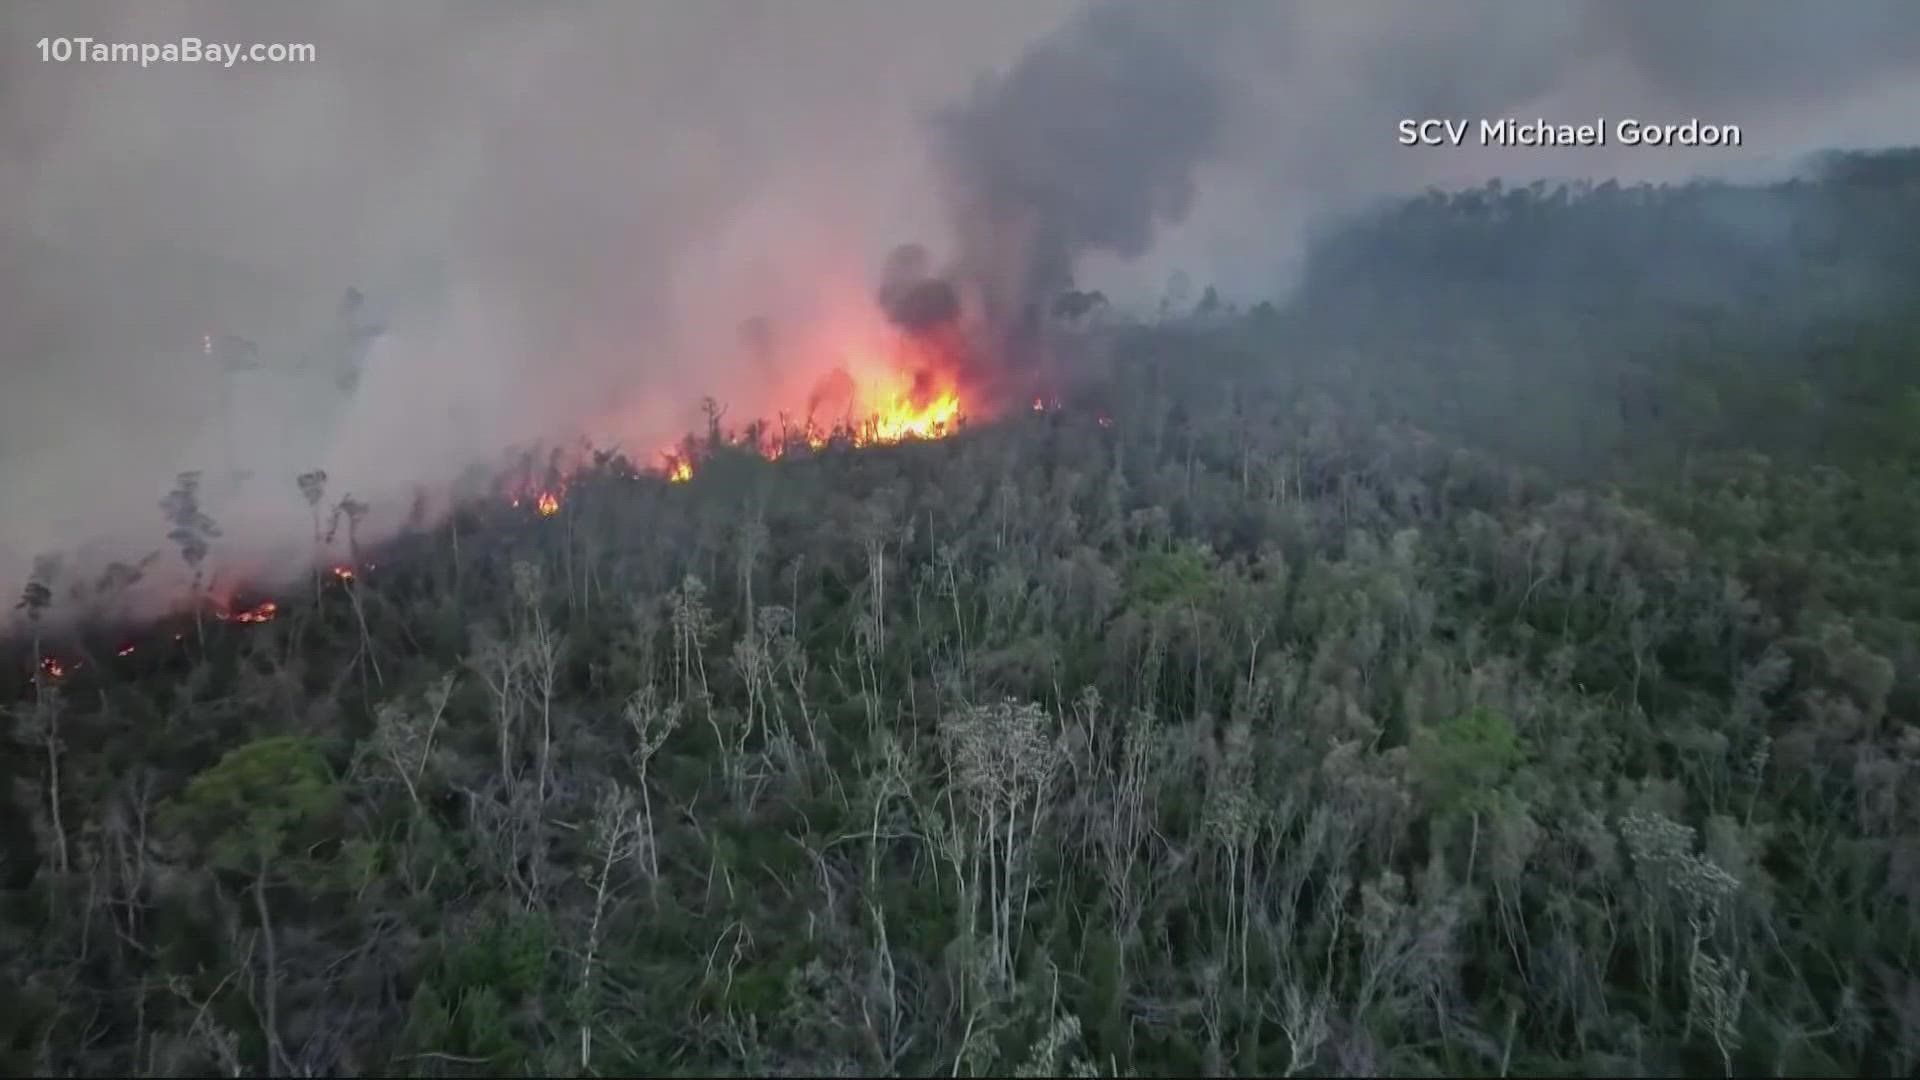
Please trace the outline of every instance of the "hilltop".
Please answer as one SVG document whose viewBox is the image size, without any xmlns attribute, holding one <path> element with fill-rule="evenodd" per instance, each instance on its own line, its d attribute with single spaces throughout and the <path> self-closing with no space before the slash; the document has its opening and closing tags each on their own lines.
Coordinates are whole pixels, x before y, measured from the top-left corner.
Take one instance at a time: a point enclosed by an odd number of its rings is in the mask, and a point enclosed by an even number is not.
<svg viewBox="0 0 1920 1080">
<path fill-rule="evenodd" d="M 1915 367 L 1920 171 L 1912 154 L 1835 157 L 1820 175 L 1771 186 L 1487 188 L 1409 200 L 1324 235 L 1296 295 L 1242 312 L 1218 304 L 1114 332 L 1098 405 L 1019 410 L 935 440 L 767 456 L 711 432 L 683 484 L 602 457 L 578 469 L 553 513 L 495 502 L 413 532 L 280 598 L 271 622 L 152 627 L 131 654 L 85 639 L 86 666 L 57 679 L 14 661 L 0 679 L 12 720 L 0 865 L 0 1071 L 28 1073 L 783 1074 L 1908 1074 L 1920 1060 L 1920 395 Z"/>
</svg>

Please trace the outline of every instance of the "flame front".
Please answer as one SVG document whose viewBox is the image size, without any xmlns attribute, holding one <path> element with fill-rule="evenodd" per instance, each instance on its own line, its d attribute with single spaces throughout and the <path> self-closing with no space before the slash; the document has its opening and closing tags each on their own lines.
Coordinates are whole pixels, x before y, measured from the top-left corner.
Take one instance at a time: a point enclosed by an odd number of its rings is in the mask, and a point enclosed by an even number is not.
<svg viewBox="0 0 1920 1080">
<path fill-rule="evenodd" d="M 541 516 L 552 516 L 560 510 L 560 499 L 553 491 L 541 491 L 536 501 L 536 511 Z"/>
<path fill-rule="evenodd" d="M 838 437 L 859 448 L 900 443 L 904 441 L 940 439 L 955 433 L 965 420 L 960 392 L 950 384 L 931 390 L 927 389 L 928 376 L 924 373 L 914 378 L 898 377 L 891 381 L 908 386 L 883 396 L 862 394 L 856 400 L 865 405 L 863 420 L 850 416 L 825 426 L 815 415 L 797 427 L 783 416 L 779 429 L 762 429 L 759 444 L 741 441 L 769 460 L 780 459 L 788 447 L 800 442 L 819 450 Z M 660 472 L 669 482 L 682 483 L 692 479 L 698 445 L 691 440 L 660 452 Z M 847 411 L 858 415 L 858 404 Z"/>
<path fill-rule="evenodd" d="M 657 450 L 648 471 L 667 482 L 684 483 L 702 470 L 709 455 L 722 446 L 774 459 L 808 448 L 865 447 L 950 437 L 1001 396 L 973 375 L 983 370 L 968 330 L 957 324 L 910 332 L 889 321 L 875 304 L 862 271 L 815 294 L 810 315 L 778 336 L 749 339 L 751 365 L 732 370 L 722 355 L 712 366 L 752 380 L 731 403 L 725 393 L 707 401 L 708 427 Z M 621 415 L 644 410 L 637 404 L 618 407 L 595 425 L 613 432 L 647 431 L 648 439 L 659 435 L 655 416 Z M 537 489 L 522 485 L 511 494 L 531 500 Z M 717 427 L 733 404 L 727 429 Z"/>
<path fill-rule="evenodd" d="M 949 389 L 936 394 L 930 401 L 917 405 L 907 398 L 896 396 L 888 405 L 873 416 L 864 440 L 856 438 L 856 443 L 893 443 L 908 439 L 936 439 L 951 434 L 961 418 L 961 402 L 956 391 Z"/>
<path fill-rule="evenodd" d="M 265 623 L 272 620 L 277 616 L 278 606 L 274 601 L 268 600 L 262 602 L 251 608 L 236 613 L 231 616 L 232 621 L 245 624 Z"/>
</svg>

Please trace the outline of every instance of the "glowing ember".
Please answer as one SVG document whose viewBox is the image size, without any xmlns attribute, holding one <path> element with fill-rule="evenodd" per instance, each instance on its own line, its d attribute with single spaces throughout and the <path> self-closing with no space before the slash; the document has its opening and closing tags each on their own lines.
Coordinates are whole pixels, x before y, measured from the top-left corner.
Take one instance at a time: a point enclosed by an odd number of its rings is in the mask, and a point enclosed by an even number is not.
<svg viewBox="0 0 1920 1080">
<path fill-rule="evenodd" d="M 560 500 L 552 491 L 543 491 L 539 495 L 535 505 L 537 513 L 543 516 L 551 516 L 560 510 Z"/>
<path fill-rule="evenodd" d="M 1044 411 L 1045 407 L 1043 400 L 1037 396 L 1032 403 L 1032 409 L 1035 411 Z"/>
<path fill-rule="evenodd" d="M 133 644 L 125 644 L 117 650 L 116 655 L 120 657 L 126 657 L 131 655 L 137 650 Z"/>
<path fill-rule="evenodd" d="M 329 570 L 332 576 L 338 580 L 349 583 L 355 580 L 356 575 L 352 567 L 345 565 L 336 565 Z"/>
<path fill-rule="evenodd" d="M 233 621 L 241 623 L 262 623 L 270 621 L 277 616 L 277 605 L 273 600 L 264 601 L 252 608 L 236 613 L 231 617 Z"/>
<path fill-rule="evenodd" d="M 69 671 L 68 667 L 57 658 L 49 656 L 42 659 L 40 663 L 40 670 L 50 678 L 57 679 L 65 677 Z"/>
</svg>

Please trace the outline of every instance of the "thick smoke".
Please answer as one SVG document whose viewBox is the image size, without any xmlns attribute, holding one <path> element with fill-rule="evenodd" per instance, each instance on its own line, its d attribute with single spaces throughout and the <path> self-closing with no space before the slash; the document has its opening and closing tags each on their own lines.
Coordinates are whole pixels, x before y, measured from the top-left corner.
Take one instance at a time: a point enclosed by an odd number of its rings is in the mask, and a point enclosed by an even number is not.
<svg viewBox="0 0 1920 1080">
<path fill-rule="evenodd" d="M 879 300 L 893 324 L 918 336 L 958 325 L 969 300 L 977 318 L 970 362 L 999 367 L 1031 359 L 1038 323 L 1051 299 L 1073 288 L 1075 263 L 1092 251 L 1133 259 L 1149 252 L 1158 226 L 1182 220 L 1196 197 L 1197 168 L 1214 150 L 1227 80 L 1217 43 L 1223 27 L 1219 11 L 1128 1 L 1090 5 L 1057 31 L 1029 47 L 1003 75 L 978 79 L 967 97 L 932 114 L 928 134 L 955 241 L 950 265 L 938 271 L 927 249 L 911 242 L 894 250 L 883 269 Z"/>
<path fill-rule="evenodd" d="M 1126 2 L 1092 6 L 1061 31 L 1032 47 L 1003 78 L 979 82 L 966 100 L 933 118 L 935 153 L 949 191 L 958 245 L 956 273 L 979 288 L 988 325 L 1001 329 L 1023 317 L 1032 304 L 1071 288 L 1077 259 L 1093 249 L 1132 259 L 1150 250 L 1157 226 L 1183 219 L 1195 198 L 1196 167 L 1214 152 L 1226 86 L 1217 51 L 1219 9 Z"/>
<path fill-rule="evenodd" d="M 745 417 L 793 408 L 822 386 L 848 336 L 969 334 L 969 362 L 1007 365 L 1032 353 L 1035 321 L 1074 286 L 1150 303 L 1176 266 L 1241 298 L 1274 296 L 1310 229 L 1375 197 L 1438 183 L 1601 174 L 1661 179 L 1780 166 L 1806 150 L 1910 138 L 1920 6 L 1889 0 L 1837 4 L 1389 3 L 897 2 L 666 4 L 417 0 L 408 4 L 45 0 L 0 11 L 0 431 L 0 589 L 15 591 L 38 553 L 178 563 L 156 506 L 180 470 L 205 471 L 204 499 L 225 530 L 212 558 L 258 570 L 274 551 L 303 552 L 310 524 L 294 476 L 325 468 L 330 501 L 349 491 L 372 504 L 367 538 L 404 526 L 423 489 L 436 504 L 465 465 L 532 437 L 617 439 L 643 455 L 693 425 L 707 393 Z M 1396 146 L 1401 118 L 1487 116 L 1579 120 L 1601 115 L 1741 124 L 1744 151 L 1441 151 Z M 314 42 L 316 63 L 218 68 L 41 63 L 37 40 L 86 35 L 108 42 Z"/>
<path fill-rule="evenodd" d="M 17 595 L 37 554 L 63 552 L 69 568 L 158 553 L 146 585 L 171 600 L 184 569 L 158 505 L 180 471 L 200 470 L 204 508 L 224 530 L 207 564 L 228 578 L 301 565 L 312 528 L 295 476 L 326 471 L 325 509 L 347 493 L 370 504 L 363 540 L 404 527 L 419 487 L 437 512 L 469 463 L 499 463 L 507 446 L 537 439 L 617 441 L 643 462 L 698 423 L 701 397 L 715 395 L 739 418 L 792 409 L 831 356 L 815 356 L 870 306 L 875 263 L 904 234 L 945 238 L 916 116 L 962 93 L 975 75 L 1059 22 L 1069 5 L 1012 0 L 907 10 L 887 0 L 831 5 L 450 2 L 310 4 L 61 0 L 10 4 L 0 14 L 0 325 L 0 592 Z M 224 68 L 40 62 L 38 39 L 89 36 L 103 42 L 167 42 L 188 34 L 209 41 L 314 43 L 314 63 Z M 225 337 L 255 344 L 258 365 L 227 374 Z M 365 295 L 359 311 L 341 310 L 348 287 Z"/>
<path fill-rule="evenodd" d="M 961 308 L 958 292 L 951 282 L 936 275 L 930 253 L 921 245 L 909 243 L 896 248 L 883 266 L 877 300 L 890 320 L 897 326 L 911 333 L 924 333 L 955 322 L 960 318 Z"/>
<path fill-rule="evenodd" d="M 932 120 L 933 144 L 958 243 L 950 273 L 1017 354 L 1032 320 L 1091 266 L 1165 273 L 1169 248 L 1188 266 L 1221 270 L 1245 291 L 1271 291 L 1308 225 L 1381 196 L 1436 183 L 1600 174 L 1667 180 L 1786 163 L 1833 138 L 1867 145 L 1908 137 L 1920 51 L 1920 7 L 1892 0 L 1827 7 L 1784 3 L 1617 4 L 1578 0 L 1522 5 L 1486 0 L 1437 5 L 1400 2 L 1310 6 L 1229 0 L 1197 6 L 1116 0 L 1091 6 Z M 1743 150 L 1407 150 L 1394 141 L 1401 118 L 1509 116 L 1578 122 L 1600 116 L 1737 123 L 1748 133 Z"/>
</svg>

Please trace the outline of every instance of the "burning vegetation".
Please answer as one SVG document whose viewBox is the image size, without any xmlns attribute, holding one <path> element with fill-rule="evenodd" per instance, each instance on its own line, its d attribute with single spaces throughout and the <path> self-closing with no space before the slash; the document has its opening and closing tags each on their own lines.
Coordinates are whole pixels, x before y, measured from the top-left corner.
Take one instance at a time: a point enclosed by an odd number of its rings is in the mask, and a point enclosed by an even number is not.
<svg viewBox="0 0 1920 1080">
<path fill-rule="evenodd" d="M 496 474 L 489 487 L 500 505 L 538 519 L 556 518 L 566 505 L 570 487 L 618 462 L 614 475 L 636 480 L 647 472 L 668 483 L 687 483 L 719 449 L 746 450 L 770 461 L 835 448 L 859 449 L 951 437 L 973 419 L 1019 409 L 1030 396 L 1034 412 L 1057 412 L 1062 402 L 1033 377 L 1009 378 L 1015 350 L 1006 346 L 1003 322 L 968 313 L 961 288 L 970 279 L 956 268 L 936 269 L 926 249 L 908 243 L 888 257 L 864 315 L 832 328 L 825 338 L 784 356 L 770 319 L 749 319 L 742 340 L 771 371 L 785 363 L 826 373 L 786 388 L 793 406 L 737 427 L 721 427 L 726 408 L 709 398 L 704 436 L 693 432 L 661 451 L 650 467 L 636 467 L 613 451 L 594 450 L 588 443 L 521 454 L 518 462 Z M 283 600 L 268 599 L 257 571 L 220 569 L 209 557 L 223 534 L 202 503 L 201 473 L 189 472 L 160 504 L 171 540 L 193 581 L 177 614 L 191 619 L 204 649 L 202 621 L 256 627 L 280 618 Z M 316 604 L 328 584 L 346 591 L 358 620 L 361 580 L 372 564 L 363 560 L 358 528 L 372 509 L 351 495 L 329 498 L 327 472 L 315 470 L 296 478 L 312 520 L 312 582 Z M 36 673 L 49 681 L 67 678 L 80 663 L 48 656 Z M 31 588 L 21 607 L 35 613 L 51 601 L 51 593 Z M 131 640 L 115 647 L 112 656 L 129 661 L 137 649 Z M 418 528 L 426 517 L 419 492 L 409 523 Z M 207 335 L 206 349 L 222 348 L 222 339 Z M 339 559 L 335 539 L 343 539 L 347 558 Z"/>
<path fill-rule="evenodd" d="M 249 607 L 218 615 L 223 619 L 242 624 L 254 624 L 272 621 L 278 615 L 278 604 L 271 600 L 264 600 Z"/>
<path fill-rule="evenodd" d="M 957 384 L 908 377 L 902 390 L 887 392 L 878 407 L 857 418 L 850 408 L 834 420 L 823 420 L 819 409 L 811 409 L 805 419 L 797 421 L 783 412 L 773 424 L 759 419 L 731 436 L 713 430 L 709 442 L 744 447 L 770 460 L 780 460 L 798 449 L 821 450 L 836 442 L 856 449 L 948 437 L 961 429 L 968 419 Z M 702 446 L 690 437 L 660 452 L 658 474 L 673 483 L 686 482 L 693 477 Z M 822 380 L 824 386 L 853 381 L 841 368 Z M 556 495 L 552 508 L 559 509 Z"/>
<path fill-rule="evenodd" d="M 952 277 L 935 273 L 931 255 L 918 244 L 901 245 L 887 258 L 872 300 L 884 317 L 881 344 L 869 340 L 842 353 L 836 364 L 811 384 L 802 410 L 778 412 L 773 422 L 759 419 L 725 441 L 718 430 L 718 411 L 709 404 L 708 444 L 724 441 L 748 448 L 772 460 L 802 448 L 818 450 L 835 443 L 858 448 L 949 437 L 974 416 L 995 411 L 993 403 L 1006 397 L 999 389 L 1001 356 L 978 340 L 980 328 L 968 325 L 960 290 Z M 670 481 L 685 482 L 694 474 L 699 446 L 690 438 L 660 453 L 660 473 Z M 764 361 L 778 359 L 767 320 L 750 320 L 752 346 Z"/>
</svg>

